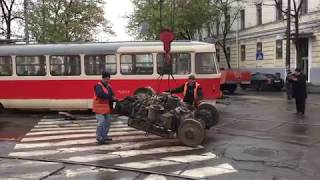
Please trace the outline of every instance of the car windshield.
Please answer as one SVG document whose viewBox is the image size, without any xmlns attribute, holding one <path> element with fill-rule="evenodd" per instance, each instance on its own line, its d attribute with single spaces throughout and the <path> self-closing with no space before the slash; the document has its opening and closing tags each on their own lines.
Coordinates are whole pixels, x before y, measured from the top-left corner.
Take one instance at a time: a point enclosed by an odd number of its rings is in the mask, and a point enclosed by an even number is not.
<svg viewBox="0 0 320 180">
<path fill-rule="evenodd" d="M 275 75 L 271 74 L 266 74 L 264 75 L 268 78 L 276 78 Z"/>
<path fill-rule="evenodd" d="M 266 79 L 265 75 L 260 73 L 257 73 L 252 75 L 252 80 L 265 80 Z"/>
</svg>

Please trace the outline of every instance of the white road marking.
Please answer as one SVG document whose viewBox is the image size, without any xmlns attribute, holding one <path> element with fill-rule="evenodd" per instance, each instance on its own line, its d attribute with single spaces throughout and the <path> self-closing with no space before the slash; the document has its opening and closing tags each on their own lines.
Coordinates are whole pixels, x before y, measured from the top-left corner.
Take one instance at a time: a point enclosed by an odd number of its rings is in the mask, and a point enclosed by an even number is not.
<svg viewBox="0 0 320 180">
<path fill-rule="evenodd" d="M 77 124 L 73 123 L 75 124 L 63 124 L 63 126 L 59 125 L 37 125 L 34 127 L 35 129 L 48 128 L 54 128 L 69 127 L 85 127 L 90 126 L 94 127 L 98 124 L 96 123 L 91 123 Z M 126 124 L 111 124 L 112 127 L 128 127 L 128 125 Z"/>
<path fill-rule="evenodd" d="M 118 170 L 112 169 L 98 169 L 94 167 L 89 168 L 87 167 L 83 168 L 73 169 L 68 169 L 64 172 L 67 178 L 70 178 L 75 177 L 80 175 L 91 174 L 95 174 L 103 172 L 101 171 L 116 173 L 114 172 L 118 172 Z"/>
<path fill-rule="evenodd" d="M 112 154 L 119 155 L 122 157 L 129 157 L 133 156 L 142 155 L 154 154 L 178 152 L 192 150 L 201 149 L 204 147 L 200 146 L 193 148 L 194 147 L 181 146 L 170 146 L 168 147 L 164 147 L 148 149 L 135 150 L 123 151 L 117 151 L 110 153 Z"/>
<path fill-rule="evenodd" d="M 138 142 L 128 142 L 112 144 L 109 144 L 97 146 L 96 145 L 90 146 L 75 147 L 65 148 L 58 148 L 54 150 L 37 150 L 27 151 L 13 152 L 8 155 L 12 156 L 25 157 L 31 156 L 46 155 L 50 155 L 57 154 L 59 151 L 59 154 L 68 153 L 72 153 L 90 151 L 102 150 L 107 151 L 127 150 L 132 149 L 137 149 L 141 148 L 145 146 L 156 145 L 167 144 L 171 142 L 177 142 L 177 140 L 175 139 L 166 139 L 158 138 L 160 139 L 150 141 Z M 149 140 L 151 139 L 145 136 L 139 136 L 135 138 L 137 139 L 145 140 Z"/>
<path fill-rule="evenodd" d="M 58 128 L 45 128 L 37 129 L 33 129 L 29 132 L 33 133 L 36 132 L 43 132 L 41 133 L 48 132 L 56 132 L 65 133 L 60 131 L 67 131 L 69 130 L 73 132 L 75 130 L 79 130 L 79 127 L 60 127 Z M 94 131 L 96 126 L 84 126 L 86 127 L 81 127 L 80 131 L 81 130 L 89 129 Z M 120 128 L 124 130 L 136 130 L 136 129 L 126 126 L 124 127 L 116 127 L 120 129 Z M 113 128 L 109 130 L 113 130 L 116 129 L 112 127 L 115 127 L 111 125 L 111 128 Z M 27 133 L 29 134 L 30 134 L 30 133 Z M 31 136 L 32 135 L 33 135 L 32 133 Z"/>
<path fill-rule="evenodd" d="M 161 158 L 162 160 L 175 161 L 183 163 L 189 163 L 193 162 L 200 161 L 210 160 L 216 158 L 216 155 L 211 156 L 199 155 L 186 155 L 182 156 L 173 156 Z"/>
<path fill-rule="evenodd" d="M 78 130 L 80 131 L 74 131 L 74 133 L 72 134 L 68 134 L 58 135 L 62 133 L 59 133 L 54 136 L 50 136 L 32 137 L 27 137 L 22 139 L 21 142 L 41 141 L 50 140 L 60 140 L 58 139 L 64 140 L 68 138 L 73 138 L 90 137 L 94 138 L 96 137 L 96 133 L 84 133 L 85 132 L 95 132 L 95 130 L 86 130 L 82 131 Z M 123 136 L 130 135 L 134 135 L 145 134 L 145 132 L 141 131 L 117 131 L 119 132 L 109 131 L 111 132 L 107 134 L 110 136 L 118 136 L 125 135 Z M 51 135 L 52 135 L 52 133 L 49 132 L 44 134 Z M 35 134 L 31 133 L 27 135 L 33 135 Z M 38 132 L 37 135 L 40 135 Z M 84 132 L 83 133 L 79 133 L 82 132 Z M 75 134 L 78 133 L 80 134 Z"/>
<path fill-rule="evenodd" d="M 82 127 L 80 128 L 76 128 L 68 130 L 59 130 L 59 129 L 55 131 L 54 130 L 36 131 L 32 131 L 26 134 L 26 136 L 44 135 L 51 135 L 58 134 L 71 133 L 88 132 L 96 132 L 96 127 Z M 112 128 L 111 126 L 110 131 L 111 132 L 127 131 L 131 131 L 133 130 L 137 131 L 136 129 L 128 127 L 120 128 Z"/>
<path fill-rule="evenodd" d="M 220 164 L 216 166 L 212 167 L 211 166 L 199 167 L 201 168 L 188 169 L 182 172 L 181 175 L 189 176 L 199 178 L 204 178 L 208 177 L 217 176 L 223 174 L 233 173 L 237 173 L 238 171 L 231 166 L 230 164 L 226 163 L 222 164 Z M 179 171 L 177 171 L 173 173 L 179 173 Z"/>
<path fill-rule="evenodd" d="M 121 157 L 117 155 L 107 154 L 94 154 L 92 155 L 80 156 L 76 156 L 68 158 L 64 159 L 66 158 L 62 159 L 62 160 L 78 162 L 89 162 L 96 161 L 107 160 L 119 158 Z"/>
<path fill-rule="evenodd" d="M 181 164 L 180 163 L 171 161 L 157 160 L 146 160 L 148 161 L 131 162 L 119 164 L 116 164 L 116 166 L 126 167 L 131 168 L 143 169 L 157 167 L 173 165 Z"/>
<path fill-rule="evenodd" d="M 165 139 L 158 137 L 154 136 L 154 138 L 160 138 L 155 140 L 150 140 L 150 135 L 149 137 L 143 136 L 135 136 L 135 139 L 138 140 L 147 140 L 143 142 L 129 142 L 113 144 L 109 144 L 97 146 L 91 146 L 67 148 L 61 148 L 57 149 L 66 152 L 77 152 L 92 151 L 101 150 L 108 151 L 112 151 L 130 149 L 137 149 L 141 148 L 145 146 L 156 145 L 166 144 L 174 142 L 175 142 L 179 141 L 175 139 Z"/>
<path fill-rule="evenodd" d="M 178 139 L 166 139 L 153 135 L 145 136 L 145 132 L 137 130 L 128 126 L 122 122 L 112 122 L 109 135 L 113 138 L 112 143 L 98 146 L 95 143 L 96 120 L 71 121 L 46 119 L 42 121 L 33 129 L 27 135 L 20 143 L 16 145 L 14 152 L 10 153 L 9 156 L 26 157 L 35 157 L 39 156 L 50 157 L 51 154 L 54 157 L 58 157 L 63 160 L 78 162 L 93 162 L 106 160 L 107 161 L 122 158 L 137 157 L 141 157 L 140 161 L 135 158 L 136 161 L 132 162 L 132 160 L 127 162 L 115 164 L 116 166 L 127 167 L 142 169 L 163 167 L 172 165 L 187 164 L 205 161 L 213 161 L 218 157 L 211 152 L 200 154 L 189 154 L 195 150 L 205 149 L 203 146 L 192 147 L 182 146 Z M 197 178 L 203 178 L 225 174 L 239 172 L 229 164 L 225 163 L 213 167 L 211 166 L 200 167 L 199 164 L 192 168 L 187 168 L 187 170 L 183 170 L 168 172 L 171 173 L 180 174 Z M 74 177 L 80 174 L 94 173 L 97 169 L 86 169 L 83 171 L 79 170 L 65 170 L 67 177 Z M 167 155 L 167 153 L 177 153 L 181 155 Z M 148 154 L 148 159 L 142 157 Z M 162 156 L 157 158 L 160 154 Z M 38 143 L 34 142 L 42 141 Z"/>
<path fill-rule="evenodd" d="M 12 152 L 8 155 L 11 156 L 24 157 L 39 156 L 51 155 L 56 154 L 60 152 L 59 150 L 33 150 L 35 151 L 19 152 Z"/>
<path fill-rule="evenodd" d="M 117 158 L 122 157 L 131 157 L 141 155 L 152 155 L 154 154 L 169 153 L 196 150 L 193 148 L 182 146 L 173 146 L 171 147 L 153 148 L 149 149 L 137 150 L 130 150 L 117 152 L 113 152 L 105 154 L 95 154 L 84 156 L 77 156 L 68 158 L 67 160 L 75 161 L 80 162 L 86 162 L 95 161 L 108 160 Z M 206 156 L 198 156 L 197 162 L 198 161 L 212 159 L 212 157 Z M 189 159 L 189 163 L 190 162 L 192 157 L 188 158 L 188 156 L 184 156 L 184 158 Z M 196 161 L 195 157 L 193 159 Z M 169 159 L 167 160 L 170 160 L 170 156 Z M 167 159 L 162 159 L 165 160 Z"/>
</svg>

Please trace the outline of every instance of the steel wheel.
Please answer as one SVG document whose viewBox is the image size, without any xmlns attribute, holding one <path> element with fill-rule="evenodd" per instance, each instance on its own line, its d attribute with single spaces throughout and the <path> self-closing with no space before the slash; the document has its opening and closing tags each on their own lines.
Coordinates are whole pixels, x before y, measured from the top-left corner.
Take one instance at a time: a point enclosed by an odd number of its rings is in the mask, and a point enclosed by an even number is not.
<svg viewBox="0 0 320 180">
<path fill-rule="evenodd" d="M 178 137 L 182 143 L 188 146 L 196 146 L 202 143 L 205 137 L 205 128 L 204 123 L 202 120 L 186 119 L 187 120 L 182 121 L 179 127 L 178 132 Z"/>
<path fill-rule="evenodd" d="M 196 112 L 196 118 L 199 119 L 203 120 L 205 122 L 205 126 L 207 130 L 208 129 L 213 126 L 217 124 L 219 121 L 219 114 L 217 110 L 213 105 L 207 104 L 200 104 L 197 111 Z"/>
</svg>

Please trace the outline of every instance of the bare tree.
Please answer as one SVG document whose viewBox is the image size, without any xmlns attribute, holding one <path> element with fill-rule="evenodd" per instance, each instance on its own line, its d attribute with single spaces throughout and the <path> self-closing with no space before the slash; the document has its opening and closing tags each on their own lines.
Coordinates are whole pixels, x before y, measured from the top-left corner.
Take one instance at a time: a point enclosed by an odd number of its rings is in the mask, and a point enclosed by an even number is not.
<svg viewBox="0 0 320 180">
<path fill-rule="evenodd" d="M 230 34 L 232 26 L 238 17 L 239 13 L 240 13 L 241 7 L 238 6 L 238 2 L 242 1 L 240 0 L 213 0 L 213 6 L 215 6 L 219 13 L 213 21 L 212 23 L 207 25 L 208 32 L 208 36 L 211 37 L 215 38 L 216 42 L 215 42 L 222 50 L 224 54 L 227 63 L 228 69 L 231 69 L 230 58 L 230 52 L 228 52 L 227 42 L 228 38 L 229 33 Z M 213 30 L 212 29 L 216 28 L 215 34 Z"/>
<path fill-rule="evenodd" d="M 300 38 L 299 23 L 299 19 L 302 14 L 302 6 L 305 0 L 298 0 L 298 3 L 297 0 L 291 0 L 293 3 L 293 9 L 291 9 L 288 11 L 282 8 L 282 1 L 280 0 L 274 0 L 276 7 L 279 10 L 283 13 L 288 17 L 289 16 L 293 17 L 294 22 L 294 26 L 295 32 L 293 36 L 293 37 L 293 41 L 295 45 L 297 62 L 297 67 L 301 68 L 301 53 Z M 292 37 L 286 37 L 288 38 L 292 38 Z M 290 14 L 289 12 L 290 10 Z"/>
<path fill-rule="evenodd" d="M 12 33 L 12 22 L 17 19 L 22 19 L 22 18 L 19 12 L 15 9 L 17 6 L 16 0 L 0 0 L 1 15 L 1 19 L 3 23 L 1 27 L 0 25 L 0 28 L 2 32 L 1 34 L 5 35 L 6 39 L 11 39 Z"/>
</svg>

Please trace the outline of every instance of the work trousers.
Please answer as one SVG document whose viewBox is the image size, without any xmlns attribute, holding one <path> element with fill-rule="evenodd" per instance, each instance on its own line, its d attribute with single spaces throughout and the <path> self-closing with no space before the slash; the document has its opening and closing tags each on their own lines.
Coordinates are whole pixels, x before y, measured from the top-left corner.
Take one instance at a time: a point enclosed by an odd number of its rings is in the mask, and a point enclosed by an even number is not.
<svg viewBox="0 0 320 180">
<path fill-rule="evenodd" d="M 305 108 L 306 98 L 295 98 L 296 104 L 296 109 L 298 113 L 300 113 L 304 114 L 305 112 Z"/>
<path fill-rule="evenodd" d="M 97 125 L 96 132 L 96 140 L 99 142 L 104 142 L 106 139 L 107 138 L 110 127 L 111 121 L 111 115 L 109 114 L 96 114 L 96 118 L 98 123 Z"/>
</svg>

